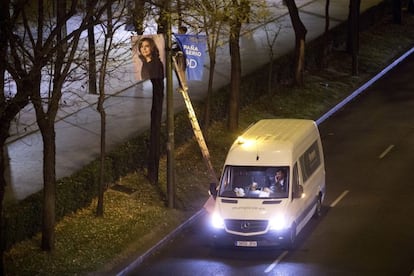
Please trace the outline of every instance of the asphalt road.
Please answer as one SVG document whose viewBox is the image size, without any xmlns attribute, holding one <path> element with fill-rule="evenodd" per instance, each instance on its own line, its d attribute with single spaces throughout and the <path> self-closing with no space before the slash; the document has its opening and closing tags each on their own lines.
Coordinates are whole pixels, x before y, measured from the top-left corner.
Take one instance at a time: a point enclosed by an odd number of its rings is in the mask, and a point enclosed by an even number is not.
<svg viewBox="0 0 414 276">
<path fill-rule="evenodd" d="M 364 93 L 320 125 L 321 136 L 324 146 L 328 191 L 322 218 L 311 221 L 300 235 L 297 248 L 291 251 L 280 249 L 267 250 L 253 249 L 214 249 L 209 246 L 204 217 L 187 228 L 174 239 L 135 269 L 128 275 L 384 275 L 414 275 L 414 179 L 414 85 L 413 81 L 414 63 L 414 54 L 372 86 Z"/>
</svg>

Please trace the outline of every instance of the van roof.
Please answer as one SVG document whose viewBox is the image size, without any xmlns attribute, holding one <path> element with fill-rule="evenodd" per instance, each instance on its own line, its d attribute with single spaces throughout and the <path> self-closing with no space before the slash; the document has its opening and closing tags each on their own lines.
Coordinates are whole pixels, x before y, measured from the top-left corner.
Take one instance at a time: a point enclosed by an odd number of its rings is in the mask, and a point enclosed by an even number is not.
<svg viewBox="0 0 414 276">
<path fill-rule="evenodd" d="M 255 165 L 263 164 L 272 165 L 285 165 L 292 161 L 296 150 L 301 151 L 312 143 L 319 136 L 315 122 L 311 120 L 301 119 L 263 119 L 248 128 L 233 144 L 226 159 L 226 164 Z"/>
</svg>

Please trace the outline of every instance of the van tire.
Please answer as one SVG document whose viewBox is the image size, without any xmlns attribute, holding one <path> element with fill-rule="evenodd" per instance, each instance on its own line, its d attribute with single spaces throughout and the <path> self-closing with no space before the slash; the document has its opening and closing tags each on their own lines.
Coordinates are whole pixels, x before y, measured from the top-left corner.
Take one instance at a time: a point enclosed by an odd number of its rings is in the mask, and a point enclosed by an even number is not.
<svg viewBox="0 0 414 276">
<path fill-rule="evenodd" d="M 319 195 L 316 202 L 316 206 L 314 216 L 314 218 L 320 218 L 322 215 L 322 200 L 320 195 Z"/>
</svg>

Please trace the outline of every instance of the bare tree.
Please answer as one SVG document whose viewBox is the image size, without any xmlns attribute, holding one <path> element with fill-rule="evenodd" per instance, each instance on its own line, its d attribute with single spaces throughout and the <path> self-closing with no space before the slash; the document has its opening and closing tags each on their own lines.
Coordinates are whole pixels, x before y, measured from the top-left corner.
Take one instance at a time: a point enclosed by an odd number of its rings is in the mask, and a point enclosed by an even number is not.
<svg viewBox="0 0 414 276">
<path fill-rule="evenodd" d="M 132 10 L 132 18 L 134 29 L 135 32 L 139 35 L 143 34 L 144 30 L 144 25 L 145 11 L 145 0 L 134 0 L 134 6 Z"/>
<path fill-rule="evenodd" d="M 240 38 L 242 23 L 248 21 L 250 12 L 250 2 L 247 0 L 232 0 L 230 9 L 229 18 L 230 31 L 229 36 L 229 44 L 231 64 L 230 93 L 228 108 L 228 119 L 227 126 L 230 131 L 234 131 L 238 129 L 239 112 L 240 104 L 240 95 L 241 73 L 240 43 Z"/>
<path fill-rule="evenodd" d="M 269 51 L 269 63 L 268 78 L 267 93 L 271 93 L 272 92 L 273 74 L 273 68 L 275 55 L 274 48 L 277 38 L 281 30 L 282 26 L 280 23 L 276 22 L 272 22 L 272 24 L 267 24 L 264 26 L 266 37 L 266 41 Z"/>
<path fill-rule="evenodd" d="M 303 85 L 303 75 L 305 63 L 305 39 L 307 31 L 299 16 L 298 9 L 294 0 L 286 0 L 285 2 L 288 8 L 291 20 L 295 33 L 295 68 L 294 83 L 297 85 Z"/>
<path fill-rule="evenodd" d="M 402 24 L 402 0 L 392 0 L 393 22 L 393 23 L 398 24 Z"/>
<path fill-rule="evenodd" d="M 330 4 L 330 0 L 326 0 L 325 5 L 325 28 L 323 36 L 323 46 L 321 60 L 321 65 L 322 67 L 326 67 L 327 63 L 327 57 L 329 53 L 330 49 L 329 48 L 329 37 L 330 19 L 329 10 Z"/>
<path fill-rule="evenodd" d="M 100 41 L 104 40 L 101 48 L 99 70 L 99 79 L 98 84 L 99 94 L 97 106 L 97 110 L 100 114 L 101 120 L 100 163 L 100 176 L 98 196 L 98 202 L 96 212 L 97 217 L 103 216 L 104 212 L 104 201 L 105 181 L 104 174 L 105 170 L 106 148 L 106 113 L 104 105 L 106 94 L 105 86 L 106 82 L 106 77 L 111 74 L 110 65 L 110 58 L 112 61 L 112 67 L 117 66 L 124 61 L 122 57 L 116 56 L 113 54 L 114 50 L 119 48 L 119 43 L 126 42 L 121 40 L 116 43 L 114 40 L 114 33 L 123 26 L 121 21 L 125 10 L 125 2 L 117 0 L 113 5 L 107 5 L 107 11 L 105 20 L 100 24 L 103 37 Z M 117 11 L 114 17 L 113 11 Z"/>
<path fill-rule="evenodd" d="M 93 15 L 98 19 L 102 13 L 102 6 L 98 0 L 95 1 L 93 6 L 83 16 L 75 29 L 66 35 L 66 23 L 77 14 L 78 0 L 68 1 L 68 5 L 56 5 L 58 10 L 56 19 L 43 0 L 33 1 L 18 1 L 14 3 L 12 11 L 8 1 L 5 10 L 14 12 L 9 18 L 7 29 L 4 29 L 8 53 L 6 63 L 6 69 L 16 86 L 16 91 L 12 101 L 14 101 L 14 110 L 19 110 L 27 104 L 30 99 L 35 108 L 36 118 L 42 136 L 44 154 L 43 167 L 44 189 L 42 236 L 42 249 L 49 251 L 54 250 L 54 230 L 55 218 L 56 184 L 55 161 L 56 157 L 54 124 L 62 93 L 62 88 L 68 75 L 71 71 L 73 58 L 74 58 L 81 33 L 86 29 L 89 18 Z M 49 83 L 50 87 L 46 92 L 43 88 L 45 83 Z M 35 17 L 30 14 L 31 9 L 36 11 Z M 12 114 L 6 112 L 1 115 L 3 116 Z"/>
<path fill-rule="evenodd" d="M 95 18 L 91 17 L 89 19 L 87 33 L 88 31 L 88 50 L 89 58 L 88 56 L 89 64 L 88 69 L 89 91 L 87 91 L 91 94 L 97 94 L 97 87 L 96 70 L 97 72 L 96 63 L 96 45 L 95 41 L 94 24 L 94 19 Z M 92 1 L 88 0 L 88 5 L 93 5 Z"/>
<path fill-rule="evenodd" d="M 29 102 L 28 98 L 30 94 L 30 90 L 21 91 L 19 95 L 17 92 L 14 96 L 5 94 L 6 73 L 9 61 L 8 52 L 9 39 L 12 34 L 10 13 L 10 0 L 5 0 L 0 2 L 0 241 L 4 241 L 3 222 L 3 202 L 7 181 L 6 174 L 9 163 L 6 146 L 5 145 L 7 137 L 8 139 L 11 121 L 13 120 L 20 110 L 24 108 Z M 0 242 L 0 274 L 4 276 L 4 250 L 5 250 L 3 242 Z"/>
<path fill-rule="evenodd" d="M 56 200 L 56 166 L 55 127 L 54 123 L 62 94 L 62 88 L 71 68 L 82 31 L 87 28 L 90 17 L 95 16 L 99 18 L 102 13 L 102 9 L 98 14 L 95 14 L 95 9 L 99 1 L 91 2 L 85 15 L 78 28 L 67 36 L 63 38 L 60 29 L 65 25 L 67 21 L 77 13 L 76 6 L 78 1 L 72 1 L 71 5 L 68 10 L 62 11 L 59 14 L 56 25 L 52 31 L 56 30 L 56 34 L 53 38 L 53 43 L 55 51 L 49 55 L 45 65 L 52 68 L 51 80 L 52 85 L 49 91 L 49 95 L 45 97 L 40 88 L 35 90 L 32 97 L 32 102 L 35 109 L 38 126 L 42 135 L 44 151 L 43 171 L 44 181 L 44 202 L 42 232 L 42 249 L 49 251 L 54 249 L 55 204 Z M 42 0 L 39 0 L 38 15 L 38 31 L 42 30 L 38 37 L 42 38 L 44 36 L 43 23 L 48 19 L 44 15 L 45 8 Z"/>
<path fill-rule="evenodd" d="M 211 118 L 210 111 L 211 113 L 211 105 L 213 90 L 214 76 L 216 61 L 216 54 L 220 41 L 220 37 L 223 33 L 222 27 L 225 23 L 226 16 L 225 12 L 228 4 L 225 1 L 215 0 L 194 1 L 190 11 L 194 11 L 195 16 L 187 15 L 187 17 L 191 17 L 192 19 L 190 23 L 193 29 L 198 30 L 205 33 L 207 38 L 207 47 L 209 55 L 209 76 L 207 89 L 207 93 L 204 105 L 203 128 L 207 129 L 210 124 Z"/>
<path fill-rule="evenodd" d="M 348 23 L 348 36 L 347 43 L 348 41 L 347 47 L 348 51 L 352 56 L 352 75 L 357 77 L 358 73 L 358 69 L 359 41 L 359 33 L 360 1 L 362 0 L 350 0 L 349 10 Z"/>
</svg>

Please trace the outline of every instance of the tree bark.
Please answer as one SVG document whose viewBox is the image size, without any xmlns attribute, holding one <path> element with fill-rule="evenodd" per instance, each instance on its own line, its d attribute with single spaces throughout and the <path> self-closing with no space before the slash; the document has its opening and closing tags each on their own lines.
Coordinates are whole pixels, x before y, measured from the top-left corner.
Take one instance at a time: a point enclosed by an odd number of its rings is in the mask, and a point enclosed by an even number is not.
<svg viewBox="0 0 414 276">
<path fill-rule="evenodd" d="M 203 130 L 207 130 L 211 122 L 211 105 L 213 90 L 214 71 L 216 63 L 215 54 L 212 57 L 210 52 L 210 59 L 209 78 L 207 90 L 207 94 L 204 106 L 204 116 L 203 123 L 204 121 Z M 208 131 L 204 131 L 206 139 L 208 139 L 207 132 Z"/>
<path fill-rule="evenodd" d="M 398 24 L 402 24 L 402 0 L 394 0 L 392 1 L 393 19 L 393 23 Z"/>
<path fill-rule="evenodd" d="M 97 106 L 97 111 L 99 112 L 101 120 L 100 125 L 101 125 L 100 142 L 100 171 L 99 176 L 98 199 L 96 214 L 98 217 L 102 217 L 104 214 L 104 203 L 105 181 L 105 170 L 106 148 L 106 113 L 104 105 L 105 99 L 105 81 L 107 72 L 108 58 L 112 47 L 113 35 L 114 33 L 112 21 L 113 19 L 112 9 L 111 5 L 108 5 L 107 10 L 107 15 L 106 19 L 107 23 L 107 27 L 106 34 L 104 40 L 104 44 L 102 48 L 102 59 L 101 64 L 99 70 L 99 96 Z"/>
<path fill-rule="evenodd" d="M 324 42 L 321 60 L 321 67 L 324 68 L 328 65 L 327 57 L 328 57 L 330 51 L 329 46 L 329 37 L 330 19 L 329 10 L 330 4 L 330 0 L 326 0 L 325 7 L 325 28 L 323 38 Z"/>
<path fill-rule="evenodd" d="M 145 6 L 145 0 L 134 0 L 135 7 L 134 8 L 132 11 L 133 23 L 135 31 L 138 35 L 142 35 L 144 31 L 144 21 L 143 23 L 145 9 L 144 4 Z"/>
<path fill-rule="evenodd" d="M 231 62 L 231 68 L 230 91 L 229 99 L 228 120 L 228 128 L 230 131 L 234 131 L 238 129 L 239 118 L 240 98 L 241 67 L 240 48 L 240 34 L 241 30 L 242 22 L 246 17 L 246 15 L 240 13 L 243 6 L 245 5 L 243 0 L 239 4 L 237 0 L 233 0 L 233 5 L 234 15 L 230 19 L 230 32 L 229 47 Z"/>
<path fill-rule="evenodd" d="M 43 212 L 42 235 L 42 242 L 41 244 L 42 250 L 49 251 L 53 251 L 55 247 L 55 232 L 56 202 L 56 156 L 55 139 L 56 137 L 54 125 L 54 120 L 44 119 L 44 121 L 39 123 L 42 135 L 44 155 L 43 166 L 44 187 L 43 190 Z"/>
<path fill-rule="evenodd" d="M 89 94 L 97 94 L 97 76 L 96 71 L 97 73 L 96 64 L 96 48 L 95 44 L 94 25 L 94 21 L 92 16 L 89 21 L 88 32 L 88 44 L 89 66 L 89 71 L 88 69 L 89 77 Z"/>
<path fill-rule="evenodd" d="M 98 217 L 102 217 L 104 213 L 104 174 L 105 168 L 106 146 L 106 114 L 104 106 L 104 102 L 105 98 L 104 89 L 102 88 L 103 84 L 102 85 L 100 81 L 100 86 L 99 93 L 100 91 L 98 102 L 97 109 L 100 115 L 101 121 L 100 126 L 101 124 L 100 147 L 100 172 L 98 192 L 98 201 L 97 205 L 96 214 Z M 101 71 L 101 75 L 105 73 Z"/>
<path fill-rule="evenodd" d="M 7 44 L 7 31 L 6 27 L 9 8 L 9 0 L 0 1 L 0 110 L 2 110 L 0 114 L 0 275 L 5 275 L 4 262 L 5 239 L 3 229 L 3 201 L 5 192 L 5 188 L 7 184 L 6 175 L 7 168 L 9 165 L 9 159 L 7 154 L 6 141 L 7 137 L 9 136 L 10 120 L 4 120 L 4 114 L 3 112 L 6 108 L 7 104 L 4 92 L 5 78 L 6 66 Z"/>
<path fill-rule="evenodd" d="M 207 129 L 209 128 L 211 121 L 211 110 L 213 90 L 214 77 L 216 64 L 216 54 L 218 46 L 221 28 L 225 21 L 218 15 L 221 13 L 222 7 L 215 2 L 210 5 L 210 1 L 201 1 L 201 6 L 200 10 L 203 10 L 203 17 L 206 18 L 205 20 L 210 22 L 211 27 L 205 26 L 204 29 L 207 39 L 207 45 L 209 56 L 210 63 L 209 70 L 209 76 L 206 99 L 204 107 L 204 111 L 202 123 L 202 128 L 204 131 L 205 139 L 208 140 L 208 133 Z"/>
<path fill-rule="evenodd" d="M 286 4 L 288 8 L 291 20 L 295 33 L 295 72 L 294 81 L 296 85 L 303 85 L 303 76 L 305 61 L 305 39 L 307 31 L 306 28 L 300 19 L 298 9 L 294 0 L 285 0 Z"/>
<path fill-rule="evenodd" d="M 350 10 L 349 23 L 348 21 L 350 33 L 349 34 L 349 39 L 350 43 L 349 44 L 352 57 L 352 74 L 353 76 L 357 76 L 359 74 L 358 69 L 359 71 L 359 63 L 358 59 L 359 51 L 359 26 L 360 4 L 360 0 L 351 0 L 350 3 Z"/>
<path fill-rule="evenodd" d="M 231 70 L 229 107 L 228 122 L 228 128 L 230 131 L 234 131 L 238 129 L 239 112 L 240 98 L 240 91 L 241 69 L 240 48 L 239 41 L 240 37 L 241 23 L 236 22 L 231 26 L 230 42 L 229 42 L 231 61 Z"/>
</svg>

